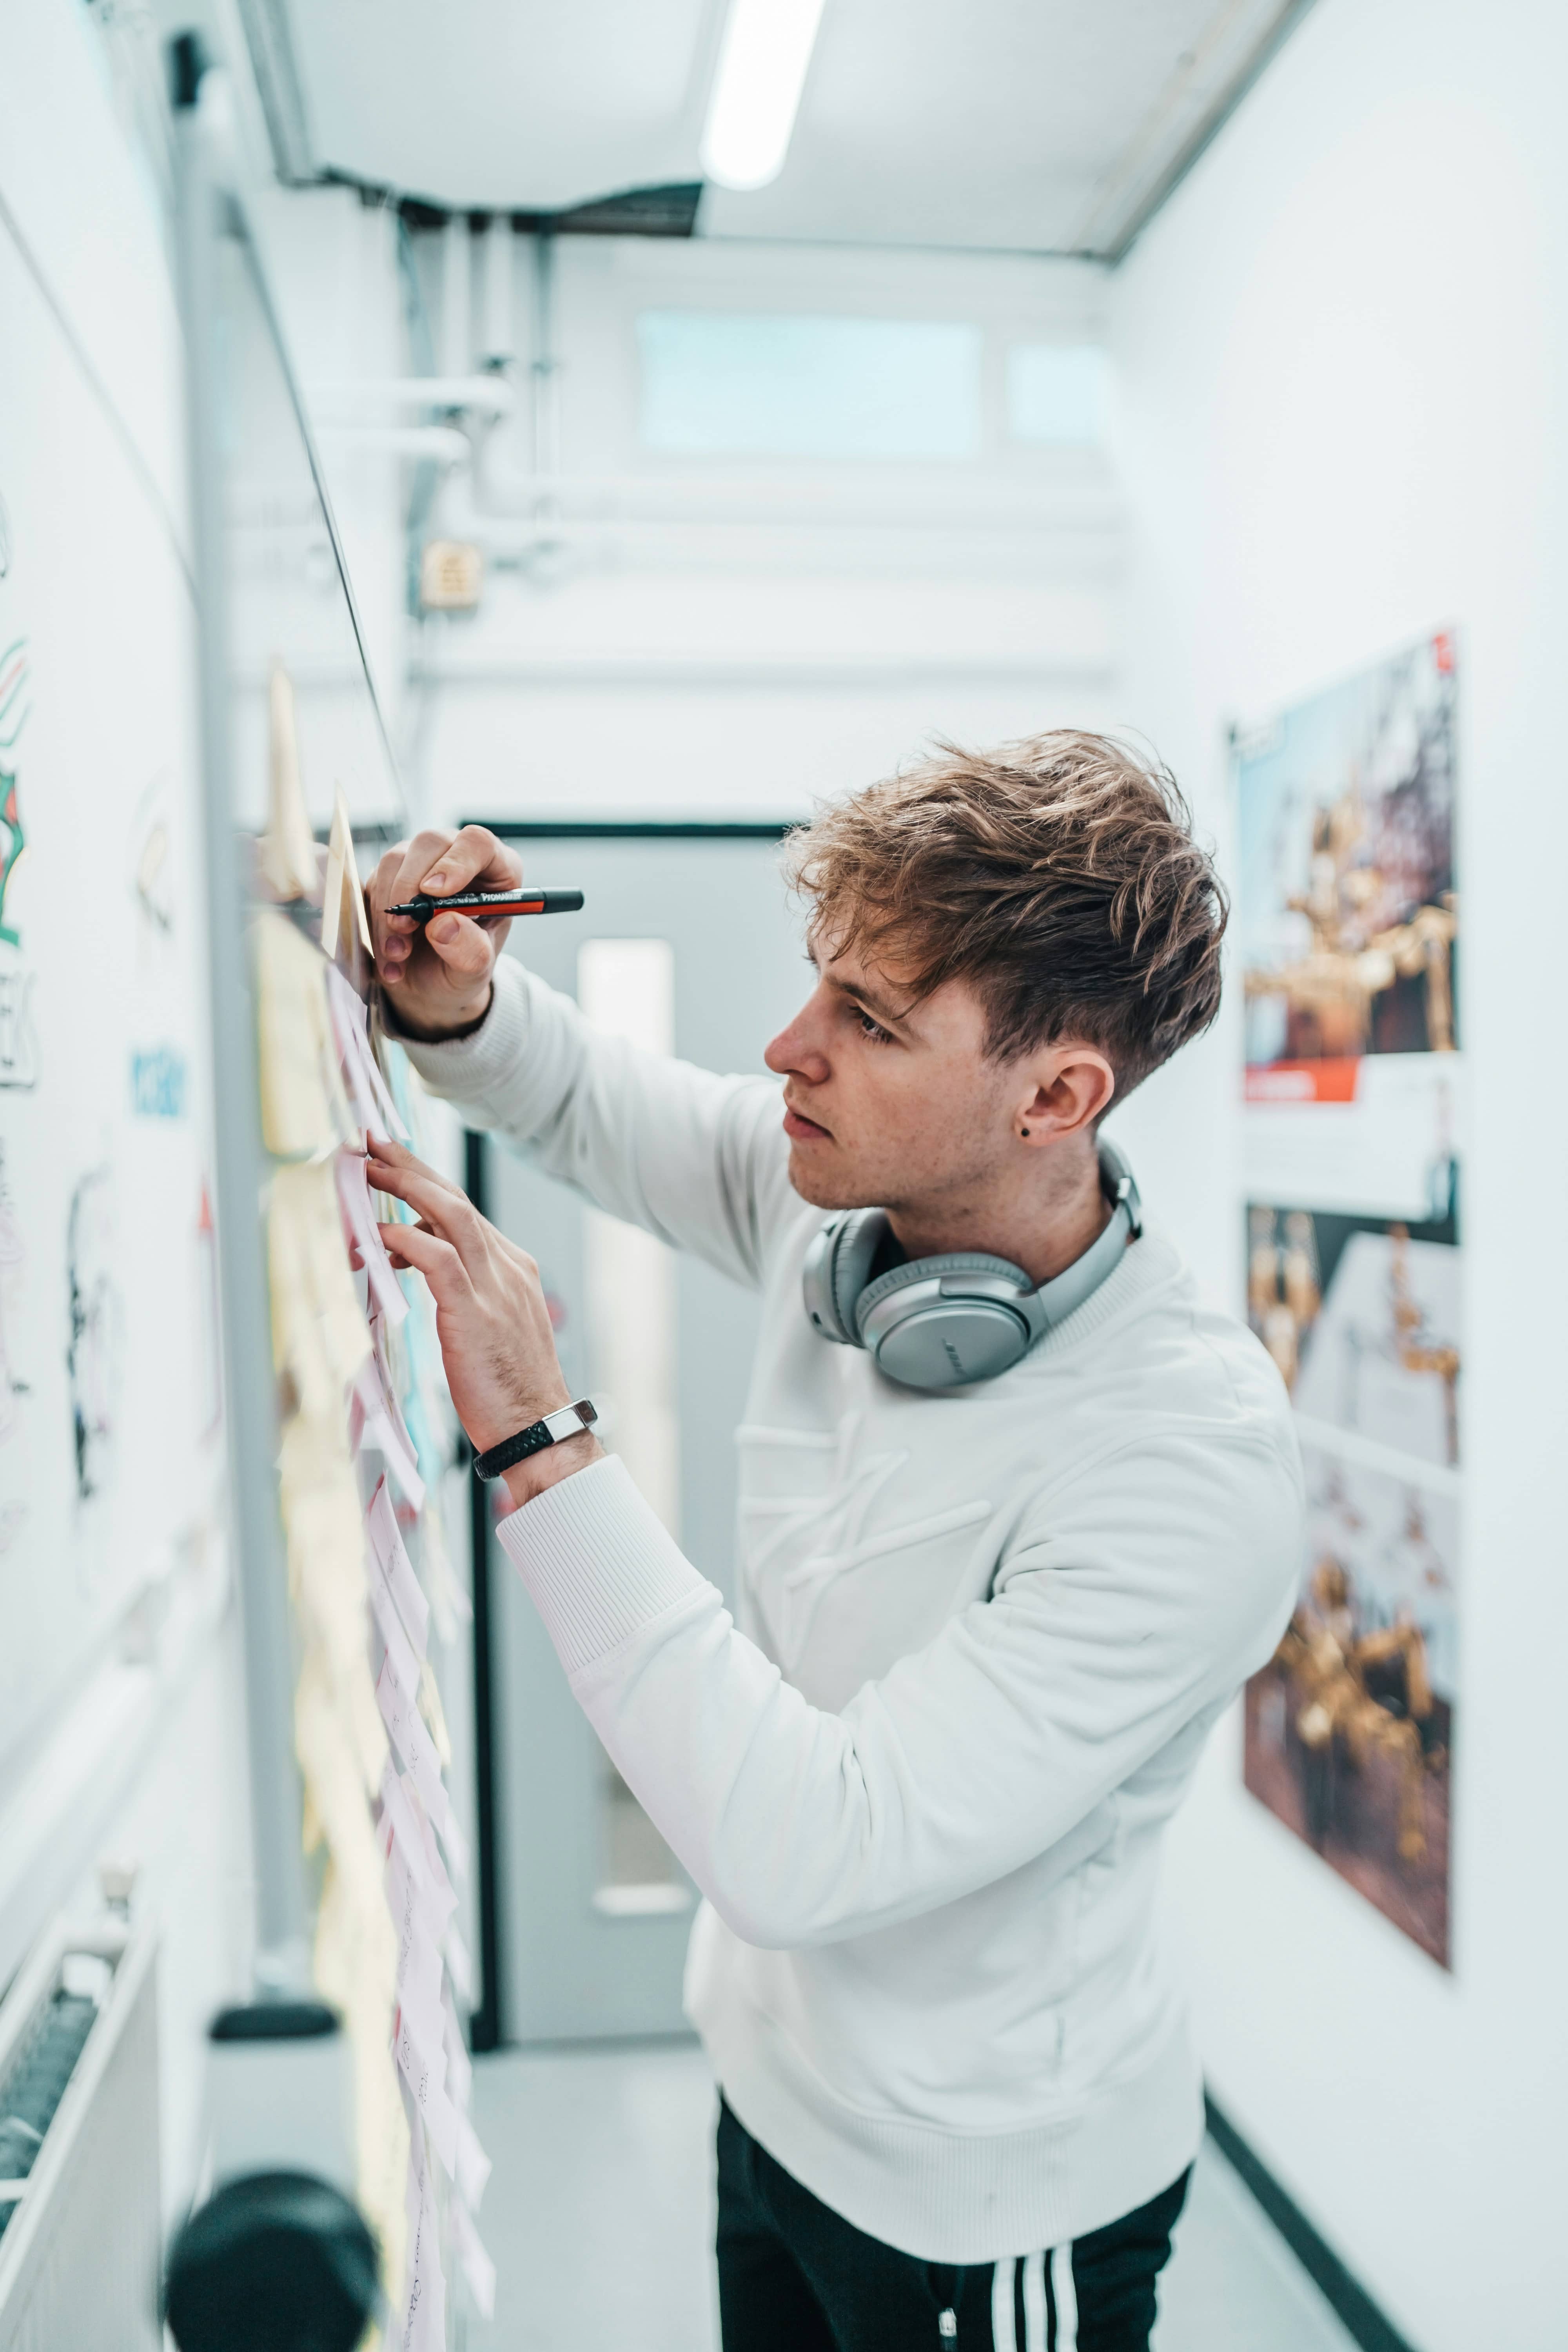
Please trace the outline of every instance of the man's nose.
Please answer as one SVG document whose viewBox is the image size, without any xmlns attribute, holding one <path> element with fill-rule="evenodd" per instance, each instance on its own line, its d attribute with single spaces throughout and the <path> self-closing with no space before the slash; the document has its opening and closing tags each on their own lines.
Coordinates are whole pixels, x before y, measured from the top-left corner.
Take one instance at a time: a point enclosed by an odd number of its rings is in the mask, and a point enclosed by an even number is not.
<svg viewBox="0 0 1568 2352">
<path fill-rule="evenodd" d="M 809 1000 L 788 1025 L 765 1047 L 763 1058 L 767 1067 L 779 1076 L 798 1075 L 810 1084 L 819 1084 L 827 1078 L 829 1066 L 826 1057 L 814 1039 L 811 1015 L 814 1000 Z"/>
</svg>

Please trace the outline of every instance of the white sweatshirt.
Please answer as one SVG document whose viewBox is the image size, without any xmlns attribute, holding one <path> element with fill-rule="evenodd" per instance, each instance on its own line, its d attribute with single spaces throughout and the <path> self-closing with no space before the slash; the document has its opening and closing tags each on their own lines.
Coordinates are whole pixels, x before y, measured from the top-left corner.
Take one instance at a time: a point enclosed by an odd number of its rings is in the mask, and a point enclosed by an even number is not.
<svg viewBox="0 0 1568 2352">
<path fill-rule="evenodd" d="M 821 1218 L 791 1190 L 777 1087 L 653 1058 L 591 1032 L 572 1004 L 503 959 L 486 1023 L 469 1040 L 410 1051 L 429 1084 L 590 1197 L 763 1292 L 763 1332 L 742 1428 L 736 1622 L 611 1458 L 563 1480 L 500 1523 L 500 1540 L 527 1583 L 578 1697 L 617 1768 L 703 1893 L 687 1966 L 686 2003 L 733 2110 L 784 2168 L 861 2230 L 921 2259 L 969 2265 L 1079 2237 L 1148 2200 L 1192 2160 L 1203 2131 L 1199 2067 L 1154 1918 L 1161 1837 L 1217 1716 L 1277 1642 L 1292 1604 L 1301 1539 L 1301 1470 L 1279 1376 L 1246 1330 L 1202 1304 L 1175 1247 L 1150 1230 L 1091 1297 L 1008 1374 L 957 1393 L 917 1394 L 811 1330 L 800 1299 L 801 1261 Z"/>
</svg>

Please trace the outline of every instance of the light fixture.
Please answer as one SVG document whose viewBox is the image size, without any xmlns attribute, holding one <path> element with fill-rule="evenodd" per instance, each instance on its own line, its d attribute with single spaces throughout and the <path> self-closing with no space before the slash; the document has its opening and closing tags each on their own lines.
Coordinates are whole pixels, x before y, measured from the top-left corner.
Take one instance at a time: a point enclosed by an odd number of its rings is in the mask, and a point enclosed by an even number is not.
<svg viewBox="0 0 1568 2352">
<path fill-rule="evenodd" d="M 704 176 L 725 187 L 742 191 L 760 188 L 777 177 L 785 159 L 825 0 L 731 0 L 721 47 L 700 152 Z"/>
</svg>

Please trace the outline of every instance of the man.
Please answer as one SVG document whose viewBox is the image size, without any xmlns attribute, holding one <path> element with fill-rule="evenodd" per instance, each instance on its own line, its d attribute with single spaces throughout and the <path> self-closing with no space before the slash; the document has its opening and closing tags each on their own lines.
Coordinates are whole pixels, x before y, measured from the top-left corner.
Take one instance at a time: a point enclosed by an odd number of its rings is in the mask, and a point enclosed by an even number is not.
<svg viewBox="0 0 1568 2352">
<path fill-rule="evenodd" d="M 763 1333 L 742 1428 L 737 1626 L 590 1431 L 534 1427 L 568 1403 L 535 1267 L 447 1185 L 395 1147 L 376 1145 L 371 1178 L 421 1218 L 383 1232 L 433 1290 L 453 1398 L 475 1446 L 512 1460 L 501 1535 L 607 1752 L 706 1896 L 692 1936 L 686 2001 L 721 2083 L 719 2278 L 727 2352 L 906 2352 L 916 2346 L 1127 2352 L 1147 2345 L 1158 2274 L 1203 2128 L 1199 2070 L 1153 1921 L 1160 1840 L 1213 1724 L 1288 1620 L 1300 1547 L 1300 1472 L 1279 1375 L 1246 1330 L 1202 1304 L 1173 1244 L 1141 1225 L 1134 1188 L 1095 1136 L 1106 1109 L 1215 1017 L 1225 902 L 1173 782 L 1106 739 L 1063 731 L 980 757 L 948 751 L 826 813 L 793 846 L 817 978 L 805 1006 L 765 1054 L 784 1086 L 708 1075 L 603 1037 L 459 915 L 416 929 L 385 910 L 408 895 L 513 883 L 511 856 L 482 829 L 421 838 L 384 858 L 371 894 L 384 1004 L 428 1083 L 599 1202 L 763 1291 Z"/>
</svg>

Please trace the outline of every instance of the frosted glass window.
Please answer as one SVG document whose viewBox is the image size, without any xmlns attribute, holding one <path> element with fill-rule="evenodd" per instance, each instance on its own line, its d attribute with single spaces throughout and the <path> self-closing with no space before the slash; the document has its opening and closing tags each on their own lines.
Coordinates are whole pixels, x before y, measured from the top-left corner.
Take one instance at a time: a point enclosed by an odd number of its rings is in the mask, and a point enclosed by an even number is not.
<svg viewBox="0 0 1568 2352">
<path fill-rule="evenodd" d="M 678 1540 L 679 1536 L 679 1473 L 677 1407 L 675 1265 L 672 1251 L 654 1237 L 598 1211 L 588 1211 L 584 1226 L 584 1280 L 593 1375 L 605 1420 L 605 1441 L 622 1456 L 639 1489 Z M 595 1027 L 659 1055 L 673 1051 L 673 955 L 668 940 L 600 940 L 584 941 L 578 954 L 578 1002 Z"/>
<path fill-rule="evenodd" d="M 1104 438 L 1109 391 L 1110 362 L 1100 347 L 1028 344 L 1012 347 L 1007 361 L 1008 429 L 1014 441 L 1061 446 L 1095 445 Z"/>
<path fill-rule="evenodd" d="M 967 460 L 980 455 L 982 337 L 978 328 L 961 323 L 698 311 L 649 311 L 637 320 L 641 371 L 641 439 L 650 451 L 688 456 L 777 456 L 858 460 Z"/>
<path fill-rule="evenodd" d="M 596 1210 L 587 1210 L 584 1221 L 584 1266 L 593 1392 L 602 1415 L 601 1433 L 673 1536 L 679 1539 L 679 1441 L 677 1387 L 677 1300 L 675 1255 L 658 1238 Z M 577 991 L 580 1008 L 595 1027 L 661 1055 L 674 1051 L 673 955 L 669 941 L 658 939 L 584 940 L 578 953 Z M 634 1917 L 689 1908 L 691 1890 L 662 1839 L 606 1757 L 601 1759 L 599 1801 L 600 1883 L 593 1897 L 596 1908 L 609 1916 Z"/>
</svg>

